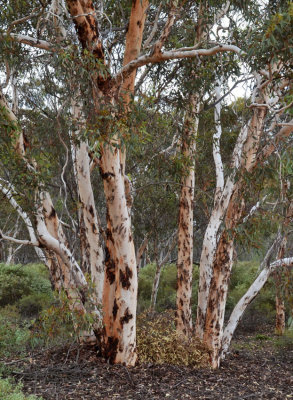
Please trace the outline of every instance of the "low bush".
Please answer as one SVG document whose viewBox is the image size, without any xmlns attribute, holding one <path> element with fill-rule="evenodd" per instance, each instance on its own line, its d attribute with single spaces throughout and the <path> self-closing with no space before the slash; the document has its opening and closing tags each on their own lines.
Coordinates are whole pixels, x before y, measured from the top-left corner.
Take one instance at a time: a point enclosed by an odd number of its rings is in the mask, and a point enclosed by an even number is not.
<svg viewBox="0 0 293 400">
<path fill-rule="evenodd" d="M 22 354 L 25 350 L 28 342 L 30 338 L 30 332 L 29 328 L 30 322 L 22 319 L 15 305 L 13 306 L 7 306 L 1 310 L 0 319 L 0 357 L 3 357 L 17 354 Z"/>
<path fill-rule="evenodd" d="M 42 398 L 41 397 L 37 397 L 33 395 L 26 396 L 22 391 L 22 384 L 14 385 L 10 379 L 4 379 L 0 378 L 0 400 L 42 400 Z"/>
<path fill-rule="evenodd" d="M 8 305 L 16 305 L 24 316 L 33 316 L 38 314 L 43 309 L 49 306 L 52 302 L 54 298 L 49 279 L 48 272 L 43 264 L 33 264 L 24 266 L 18 265 L 10 265 L 0 264 L 0 307 L 4 307 Z"/>
</svg>

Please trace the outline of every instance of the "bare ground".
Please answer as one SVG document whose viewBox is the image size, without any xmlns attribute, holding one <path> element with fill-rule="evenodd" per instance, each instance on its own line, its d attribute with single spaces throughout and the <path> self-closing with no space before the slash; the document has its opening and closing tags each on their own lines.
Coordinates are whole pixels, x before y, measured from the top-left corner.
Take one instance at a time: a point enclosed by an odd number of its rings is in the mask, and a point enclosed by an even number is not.
<svg viewBox="0 0 293 400">
<path fill-rule="evenodd" d="M 144 364 L 131 368 L 110 365 L 96 356 L 94 349 L 60 348 L 45 352 L 17 364 L 18 368 L 13 373 L 16 379 L 22 381 L 25 393 L 40 395 L 46 400 L 121 399 L 125 400 L 130 399 L 136 400 L 143 399 L 214 399 L 293 399 L 293 342 L 276 345 L 276 337 L 263 335 L 251 336 L 240 336 L 235 342 L 231 352 L 219 370 L 213 371 L 209 369 L 194 369 L 169 365 L 162 365 Z"/>
</svg>

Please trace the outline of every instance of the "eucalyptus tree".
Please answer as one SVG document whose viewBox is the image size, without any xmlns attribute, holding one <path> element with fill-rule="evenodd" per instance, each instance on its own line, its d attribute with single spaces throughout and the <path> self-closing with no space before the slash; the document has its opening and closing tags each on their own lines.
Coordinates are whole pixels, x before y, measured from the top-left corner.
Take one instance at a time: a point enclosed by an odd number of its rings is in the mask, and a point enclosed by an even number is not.
<svg viewBox="0 0 293 400">
<path fill-rule="evenodd" d="M 96 295 L 97 301 L 102 298 L 104 329 L 104 353 L 112 362 L 124 362 L 129 365 L 134 364 L 136 359 L 135 336 L 137 277 L 134 243 L 131 228 L 129 194 L 129 186 L 125 172 L 125 150 L 122 144 L 125 130 L 122 117 L 127 113 L 130 95 L 133 91 L 136 69 L 142 66 L 174 59 L 186 58 L 226 51 L 240 51 L 235 45 L 216 45 L 208 49 L 185 48 L 181 49 L 165 50 L 172 26 L 178 24 L 180 5 L 175 2 L 167 3 L 159 17 L 162 27 L 155 23 L 154 29 L 149 29 L 150 36 L 144 53 L 140 55 L 148 1 L 134 1 L 131 8 L 124 7 L 130 17 L 125 37 L 125 44 L 114 37 L 114 29 L 108 15 L 111 9 L 114 13 L 114 4 L 109 3 L 106 10 L 101 3 L 97 3 L 97 11 L 91 1 L 72 1 L 68 0 L 65 5 L 62 1 L 55 1 L 47 6 L 32 8 L 37 4 L 23 5 L 13 8 L 7 4 L 4 15 L 4 25 L 1 36 L 5 41 L 6 51 L 20 43 L 31 48 L 31 54 L 35 54 L 33 48 L 42 49 L 41 54 L 48 52 L 62 64 L 81 65 L 82 73 L 80 77 L 74 70 L 70 78 L 72 96 L 77 97 L 81 93 L 80 99 L 72 106 L 74 108 L 72 120 L 76 122 L 74 130 L 81 131 L 80 126 L 84 125 L 86 137 L 93 131 L 97 132 L 95 147 L 99 166 L 103 183 L 107 209 L 107 219 L 105 273 L 103 295 L 97 291 Z M 84 276 L 70 250 L 48 192 L 39 187 L 37 192 L 36 211 L 36 225 L 38 236 L 38 242 L 30 242 L 37 246 L 44 246 L 47 250 L 55 253 L 63 274 L 73 268 L 82 286 L 86 285 Z M 81 134 L 80 148 L 76 153 L 81 159 L 76 171 L 80 173 L 79 190 L 87 189 L 80 198 L 81 202 L 89 201 L 82 206 L 82 211 L 91 222 L 92 234 L 98 230 L 90 183 L 89 155 L 84 151 L 88 138 L 84 141 Z M 26 152 L 23 133 L 19 132 L 15 145 L 28 171 L 37 170 L 37 161 L 28 159 Z M 97 283 L 103 279 L 94 279 L 95 274 L 103 274 L 103 265 L 97 260 L 98 265 L 91 271 L 93 281 Z M 97 245 L 97 240 L 90 236 L 89 226 L 86 226 L 87 245 L 91 248 Z M 98 244 L 99 249 L 88 253 L 101 257 L 101 249 Z M 16 20 L 8 21 L 12 8 L 16 15 Z M 72 291 L 74 284 L 68 281 L 68 293 Z M 154 10 L 158 6 L 150 4 L 150 9 Z M 87 77 L 85 86 L 81 76 Z M 76 35 L 71 27 L 74 23 Z M 81 106 L 81 112 L 75 109 Z M 82 298 L 77 302 L 82 305 Z M 86 92 L 87 100 L 83 98 Z M 82 188 L 82 181 L 86 183 Z M 121 28 L 116 31 L 120 34 Z"/>
<path fill-rule="evenodd" d="M 112 362 L 133 365 L 136 361 L 136 333 L 137 265 L 131 219 L 132 205 L 130 180 L 127 175 L 126 146 L 130 132 L 129 121 L 131 117 L 136 73 L 138 68 L 145 67 L 138 80 L 143 81 L 155 63 L 158 73 L 162 64 L 173 66 L 176 60 L 193 59 L 229 52 L 241 54 L 240 48 L 233 43 L 233 34 L 215 41 L 201 38 L 202 3 L 172 1 L 159 4 L 145 0 L 121 3 L 85 0 L 55 0 L 48 3 L 8 2 L 4 8 L 1 27 L 2 65 L 6 67 L 6 82 L 10 82 L 11 70 L 19 56 L 25 56 L 26 66 L 19 62 L 21 79 L 29 86 L 27 72 L 37 75 L 45 71 L 52 85 L 32 79 L 31 99 L 23 100 L 24 115 L 28 108 L 38 108 L 37 118 L 43 118 L 43 114 L 55 114 L 55 124 L 51 123 L 50 132 L 43 130 L 44 140 L 38 143 L 36 129 L 25 116 L 16 118 L 9 96 L 9 90 L 1 94 L 1 124 L 10 154 L 14 151 L 15 167 L 22 173 L 17 178 L 29 191 L 31 221 L 27 224 L 34 227 L 35 237 L 28 240 L 17 239 L 19 244 L 28 244 L 44 249 L 48 264 L 57 286 L 61 281 L 73 308 L 86 314 L 86 298 L 90 298 L 95 318 L 94 328 L 85 334 L 84 340 L 98 340 L 106 357 Z M 52 173 L 56 172 L 56 163 L 50 151 L 57 136 L 65 149 L 64 163 L 59 181 L 68 192 L 65 170 L 71 166 L 78 200 L 77 213 L 81 250 L 81 267 L 64 232 L 64 224 L 57 211 L 59 198 L 55 207 L 50 193 L 50 175 L 45 180 L 40 172 L 48 170 Z M 227 189 L 223 188 L 224 205 L 220 202 L 222 222 L 236 183 L 236 172 L 244 161 L 242 151 L 251 121 L 241 130 L 232 159 L 232 172 L 227 179 Z M 209 295 L 210 283 L 206 278 L 212 268 L 212 261 L 201 269 L 201 281 L 206 280 L 206 287 L 200 286 L 201 299 L 199 304 L 198 327 L 206 320 L 206 312 L 214 312 L 212 304 L 204 310 Z M 97 211 L 92 178 L 95 165 L 99 168 L 104 194 L 106 213 L 100 217 Z M 217 15 L 228 11 L 230 2 L 203 8 L 208 28 Z M 194 135 L 186 139 L 186 158 L 190 158 L 194 151 Z M 218 332 L 209 327 L 206 341 L 215 349 L 214 339 Z M 94 289 L 90 290 L 83 269 L 90 268 Z M 257 123 L 263 125 L 263 109 L 254 104 L 254 110 L 261 118 Z M 181 204 L 192 199 L 192 193 L 184 191 Z M 21 187 L 16 185 L 16 193 L 10 193 L 9 199 L 20 197 Z M 26 123 L 32 133 L 29 142 L 25 134 Z M 195 36 L 194 19 L 198 23 L 200 35 Z M 231 4 L 232 15 L 239 8 L 239 3 Z M 6 189 L 13 190 L 9 179 L 4 182 Z M 234 222 L 237 218 L 237 209 L 230 215 Z M 53 86 L 56 95 L 48 102 Z M 106 222 L 106 230 L 102 230 L 100 219 Z M 188 308 L 190 294 L 187 287 L 186 302 Z M 193 175 L 193 165 L 185 176 Z M 67 209 L 67 217 L 71 222 L 71 212 Z M 5 241 L 14 239 L 2 234 Z M 191 229 L 186 236 L 190 243 Z M 220 320 L 223 315 L 221 298 Z M 43 93 L 46 99 L 40 107 Z M 183 177 L 182 189 L 187 185 Z M 257 90 L 263 90 L 258 82 Z M 8 172 L 12 166 L 5 165 Z M 192 223 L 190 214 L 186 218 Z M 190 264 L 190 253 L 186 258 Z M 68 135 L 63 139 L 64 131 Z M 218 229 L 212 233 L 217 235 Z"/>
</svg>

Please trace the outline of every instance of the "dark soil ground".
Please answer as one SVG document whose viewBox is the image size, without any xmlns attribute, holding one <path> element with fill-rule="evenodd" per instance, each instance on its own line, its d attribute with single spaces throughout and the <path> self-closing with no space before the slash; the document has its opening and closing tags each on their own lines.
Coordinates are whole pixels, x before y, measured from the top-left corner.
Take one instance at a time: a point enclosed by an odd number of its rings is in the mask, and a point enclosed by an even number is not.
<svg viewBox="0 0 293 400">
<path fill-rule="evenodd" d="M 209 369 L 194 369 L 169 365 L 159 365 L 145 364 L 129 369 L 123 366 L 113 366 L 96 357 L 94 350 L 71 348 L 56 349 L 39 354 L 18 363 L 12 364 L 15 378 L 23 383 L 25 393 L 40 395 L 46 400 L 121 399 L 178 399 L 283 399 L 293 399 L 293 348 L 292 341 L 281 340 L 276 337 L 260 334 L 246 335 L 237 338 L 234 342 L 231 352 L 219 370 L 213 371 Z"/>
</svg>

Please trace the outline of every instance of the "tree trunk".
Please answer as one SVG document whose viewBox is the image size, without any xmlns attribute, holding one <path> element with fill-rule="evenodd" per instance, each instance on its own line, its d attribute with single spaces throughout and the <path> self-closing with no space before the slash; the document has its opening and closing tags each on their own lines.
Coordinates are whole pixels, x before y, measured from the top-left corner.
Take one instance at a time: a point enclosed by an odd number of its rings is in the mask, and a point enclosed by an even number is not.
<svg viewBox="0 0 293 400">
<path fill-rule="evenodd" d="M 230 239 L 228 234 L 225 231 L 222 235 L 217 248 L 216 258 L 214 262 L 213 276 L 211 281 L 208 305 L 206 315 L 206 323 L 204 335 L 204 341 L 211 350 L 211 365 L 213 369 L 219 367 L 220 355 L 224 321 L 225 309 L 228 289 L 228 285 L 231 272 L 233 253 L 234 248 L 233 243 L 233 239 Z"/>
<path fill-rule="evenodd" d="M 225 328 L 222 340 L 222 346 L 220 356 L 223 360 L 229 348 L 229 347 L 236 328 L 241 320 L 245 311 L 247 307 L 257 295 L 267 281 L 271 273 L 277 268 L 281 267 L 285 265 L 293 265 L 293 258 L 286 258 L 284 259 L 278 260 L 271 264 L 270 266 L 263 269 L 250 287 L 242 298 L 238 302 L 233 311 Z"/>
<path fill-rule="evenodd" d="M 136 350 L 136 313 L 137 291 L 137 275 L 135 251 L 131 230 L 131 222 L 127 207 L 125 194 L 124 179 L 120 163 L 119 148 L 110 146 L 103 147 L 101 158 L 101 172 L 103 180 L 107 206 L 107 237 L 106 276 L 104 288 L 104 306 L 105 346 L 105 353 L 111 362 L 116 363 L 126 363 L 126 365 L 134 365 L 137 357 Z"/>
<path fill-rule="evenodd" d="M 273 273 L 273 277 L 275 282 L 276 294 L 276 311 L 275 330 L 276 335 L 283 335 L 285 331 L 285 309 L 284 296 L 282 288 L 282 278 L 283 272 L 282 267 Z M 287 244 L 286 233 L 281 243 L 278 250 L 277 259 L 284 258 Z M 285 226 L 287 221 L 289 219 L 285 217 Z M 289 209 L 290 211 L 290 206 Z M 288 211 L 287 214 L 288 216 Z"/>
<path fill-rule="evenodd" d="M 190 334 L 192 327 L 191 305 L 192 283 L 193 259 L 193 218 L 194 184 L 195 155 L 196 139 L 198 126 L 199 98 L 195 96 L 191 96 L 190 103 L 190 109 L 189 113 L 186 117 L 182 141 L 182 153 L 188 163 L 187 172 L 183 174 L 181 181 L 181 188 L 179 206 L 178 239 L 177 281 L 176 302 L 176 318 L 175 316 L 176 329 L 178 333 L 186 335 Z"/>
<path fill-rule="evenodd" d="M 62 286 L 64 289 L 68 299 L 70 309 L 79 316 L 85 316 L 87 311 L 84 305 L 87 297 L 87 291 L 88 287 L 87 282 L 81 270 L 76 262 L 67 246 L 66 240 L 50 197 L 47 192 L 39 192 L 40 205 L 37 210 L 36 218 L 38 235 L 40 241 L 45 248 L 55 253 L 60 273 L 58 270 L 51 277 L 61 278 Z M 88 332 L 83 330 L 76 324 L 74 324 L 80 342 L 90 344 L 96 343 L 97 339 L 93 331 Z M 96 320 L 94 326 L 97 330 L 100 326 L 101 320 L 101 314 L 94 308 L 93 312 L 96 314 Z M 59 285 L 58 280 L 55 285 Z M 57 266 L 53 263 L 54 268 Z M 73 321 L 75 320 L 73 314 Z"/>
<path fill-rule="evenodd" d="M 221 193 L 216 190 L 215 197 L 215 207 L 212 213 L 208 228 L 214 225 L 215 229 L 212 233 L 212 247 L 209 254 L 205 251 L 209 245 L 208 241 L 204 243 L 201 260 L 200 271 L 199 296 L 197 328 L 197 333 L 207 344 L 210 348 L 211 352 L 211 364 L 213 368 L 217 368 L 220 363 L 220 358 L 226 301 L 227 297 L 228 287 L 233 261 L 234 243 L 234 230 L 242 216 L 244 208 L 244 204 L 241 193 L 244 183 L 242 179 L 235 183 L 235 172 L 240 168 L 245 168 L 247 172 L 250 172 L 254 166 L 256 161 L 256 155 L 261 135 L 267 108 L 261 107 L 256 107 L 253 112 L 253 115 L 247 126 L 242 129 L 243 132 L 247 131 L 246 135 L 242 135 L 245 140 L 242 152 L 240 147 L 237 152 L 237 143 L 234 150 L 234 159 L 236 155 L 239 161 L 233 165 L 235 169 L 234 175 L 227 178 L 225 186 Z M 217 240 L 219 227 L 226 212 L 225 224 L 227 228 Z M 219 217 L 212 221 L 214 212 Z M 212 264 L 207 263 L 211 258 L 213 254 Z M 226 204 L 221 200 L 225 199 Z"/>
<path fill-rule="evenodd" d="M 135 252 L 131 229 L 130 215 L 127 205 L 125 179 L 125 153 L 121 148 L 120 140 L 115 137 L 108 143 L 104 143 L 101 147 L 100 169 L 103 180 L 107 207 L 107 229 L 106 252 L 106 273 L 104 284 L 103 303 L 105 336 L 104 351 L 105 356 L 113 363 L 124 363 L 128 365 L 134 365 L 136 360 L 136 334 L 135 330 L 136 316 L 137 286 L 137 276 Z M 67 0 L 68 9 L 74 21 L 79 39 L 83 48 L 91 52 L 101 63 L 106 64 L 103 47 L 98 25 L 95 20 L 95 11 L 91 1 L 84 2 L 80 0 Z M 137 56 L 140 50 L 145 19 L 145 13 L 149 2 L 145 0 L 133 0 L 125 48 L 124 63 L 131 61 Z M 92 76 L 93 84 L 94 102 L 96 106 L 96 112 L 99 113 L 101 102 L 105 105 L 109 104 L 114 95 L 107 93 L 105 77 L 94 72 Z M 126 78 L 125 76 L 123 89 L 126 94 L 125 101 L 128 105 L 130 95 L 133 91 L 136 67 Z M 122 87 L 116 87 L 117 93 Z"/>
<path fill-rule="evenodd" d="M 76 151 L 77 175 L 81 208 L 83 220 L 81 226 L 84 227 L 84 233 L 83 238 L 86 239 L 83 244 L 85 253 L 89 255 L 91 278 L 94 285 L 94 291 L 97 305 L 101 306 L 102 304 L 104 277 L 104 257 L 99 230 L 99 226 L 96 211 L 93 194 L 90 177 L 89 159 L 88 152 L 88 147 L 86 143 L 82 142 Z"/>
<path fill-rule="evenodd" d="M 156 268 L 155 275 L 152 287 L 151 300 L 150 306 L 150 310 L 151 312 L 155 311 L 155 309 L 157 298 L 158 291 L 161 273 L 163 265 L 164 264 L 158 263 L 156 263 Z"/>
</svg>

